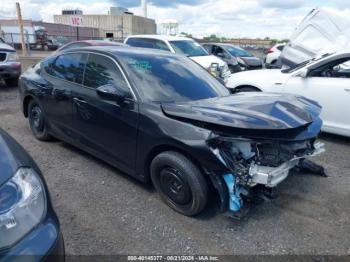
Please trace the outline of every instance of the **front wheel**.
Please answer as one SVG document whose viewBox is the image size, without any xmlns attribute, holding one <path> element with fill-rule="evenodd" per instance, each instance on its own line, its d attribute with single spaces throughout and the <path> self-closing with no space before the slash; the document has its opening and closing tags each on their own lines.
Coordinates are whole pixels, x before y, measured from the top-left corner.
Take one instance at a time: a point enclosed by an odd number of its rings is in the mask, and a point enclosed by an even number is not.
<svg viewBox="0 0 350 262">
<path fill-rule="evenodd" d="M 168 151 L 162 153 L 155 157 L 151 164 L 150 168 L 152 181 L 156 189 L 165 203 L 177 212 L 187 216 L 195 216 L 203 210 L 207 203 L 208 185 L 201 172 L 190 160 L 180 153 L 172 151 Z"/>
<path fill-rule="evenodd" d="M 28 110 L 28 116 L 30 127 L 32 131 L 32 132 L 37 139 L 43 141 L 48 141 L 52 139 L 51 135 L 49 134 L 47 130 L 47 126 L 42 109 L 38 102 L 34 100 L 29 101 Z"/>
</svg>

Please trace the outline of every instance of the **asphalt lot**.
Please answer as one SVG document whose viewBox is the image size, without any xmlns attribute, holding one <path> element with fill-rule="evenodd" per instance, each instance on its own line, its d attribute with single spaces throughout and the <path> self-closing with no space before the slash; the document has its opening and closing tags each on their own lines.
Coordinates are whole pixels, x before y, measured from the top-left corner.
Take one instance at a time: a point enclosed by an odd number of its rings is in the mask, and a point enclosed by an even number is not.
<svg viewBox="0 0 350 262">
<path fill-rule="evenodd" d="M 17 88 L 0 86 L 0 126 L 12 135 L 32 156 L 41 168 L 49 187 L 53 203 L 60 219 L 65 241 L 67 254 L 216 254 L 346 254 L 350 255 L 350 139 L 323 134 L 321 140 L 325 142 L 327 151 L 316 159 L 317 163 L 324 165 L 330 177 L 326 178 L 308 174 L 294 174 L 278 187 L 279 197 L 253 208 L 244 220 L 239 221 L 228 218 L 219 213 L 217 204 L 213 199 L 203 214 L 194 218 L 189 218 L 176 213 L 163 204 L 151 185 L 144 185 L 88 154 L 67 144 L 58 141 L 48 143 L 37 141 L 32 135 L 27 121 L 20 112 Z"/>
</svg>

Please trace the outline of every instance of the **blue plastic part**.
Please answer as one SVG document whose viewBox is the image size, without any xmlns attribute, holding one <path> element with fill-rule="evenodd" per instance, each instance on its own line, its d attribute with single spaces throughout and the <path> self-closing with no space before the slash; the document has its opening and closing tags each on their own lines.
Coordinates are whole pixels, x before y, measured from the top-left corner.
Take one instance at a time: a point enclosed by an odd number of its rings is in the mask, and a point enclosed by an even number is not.
<svg viewBox="0 0 350 262">
<path fill-rule="evenodd" d="M 226 174 L 223 176 L 229 192 L 230 197 L 229 208 L 232 211 L 236 212 L 240 210 L 242 208 L 243 202 L 240 196 L 240 187 L 236 185 L 235 176 L 231 174 Z"/>
</svg>

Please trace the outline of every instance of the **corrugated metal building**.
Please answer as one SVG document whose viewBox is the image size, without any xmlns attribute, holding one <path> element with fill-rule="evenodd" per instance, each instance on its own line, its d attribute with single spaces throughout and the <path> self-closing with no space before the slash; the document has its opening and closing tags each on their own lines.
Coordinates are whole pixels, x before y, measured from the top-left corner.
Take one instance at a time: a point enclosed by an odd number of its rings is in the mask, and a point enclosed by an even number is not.
<svg viewBox="0 0 350 262">
<path fill-rule="evenodd" d="M 105 15 L 82 15 L 82 25 L 84 26 L 98 28 L 100 37 L 117 38 L 124 38 L 129 35 L 140 34 L 155 34 L 157 30 L 155 20 L 143 17 L 137 16 L 127 11 L 125 11 L 118 15 L 115 15 L 115 10 L 112 8 L 110 13 Z M 54 15 L 54 22 L 67 25 L 71 23 L 71 15 L 62 15 Z"/>
</svg>

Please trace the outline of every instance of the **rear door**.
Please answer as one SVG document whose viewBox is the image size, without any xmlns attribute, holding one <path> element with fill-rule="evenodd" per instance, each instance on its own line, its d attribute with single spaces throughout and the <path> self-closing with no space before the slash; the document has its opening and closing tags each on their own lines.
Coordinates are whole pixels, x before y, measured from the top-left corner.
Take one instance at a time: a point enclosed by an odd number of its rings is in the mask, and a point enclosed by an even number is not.
<svg viewBox="0 0 350 262">
<path fill-rule="evenodd" d="M 72 90 L 73 90 L 82 84 L 83 72 L 87 55 L 82 53 L 71 53 L 67 54 L 63 54 L 44 61 L 42 65 L 42 76 L 46 81 L 38 84 L 38 89 L 40 93 L 39 97 L 43 107 L 44 112 L 51 129 L 59 136 L 66 138 L 64 139 L 70 138 L 72 125 Z"/>
<path fill-rule="evenodd" d="M 134 169 L 136 148 L 138 121 L 138 104 L 135 97 L 131 91 L 130 86 L 116 61 L 111 57 L 102 54 L 90 53 L 85 68 L 83 84 L 74 89 L 72 96 L 73 98 L 73 117 L 74 136 L 79 143 L 86 149 L 128 173 L 133 173 Z M 112 84 L 124 89 L 130 96 L 121 104 L 103 99 L 97 95 L 96 88 L 108 84 Z"/>
</svg>

